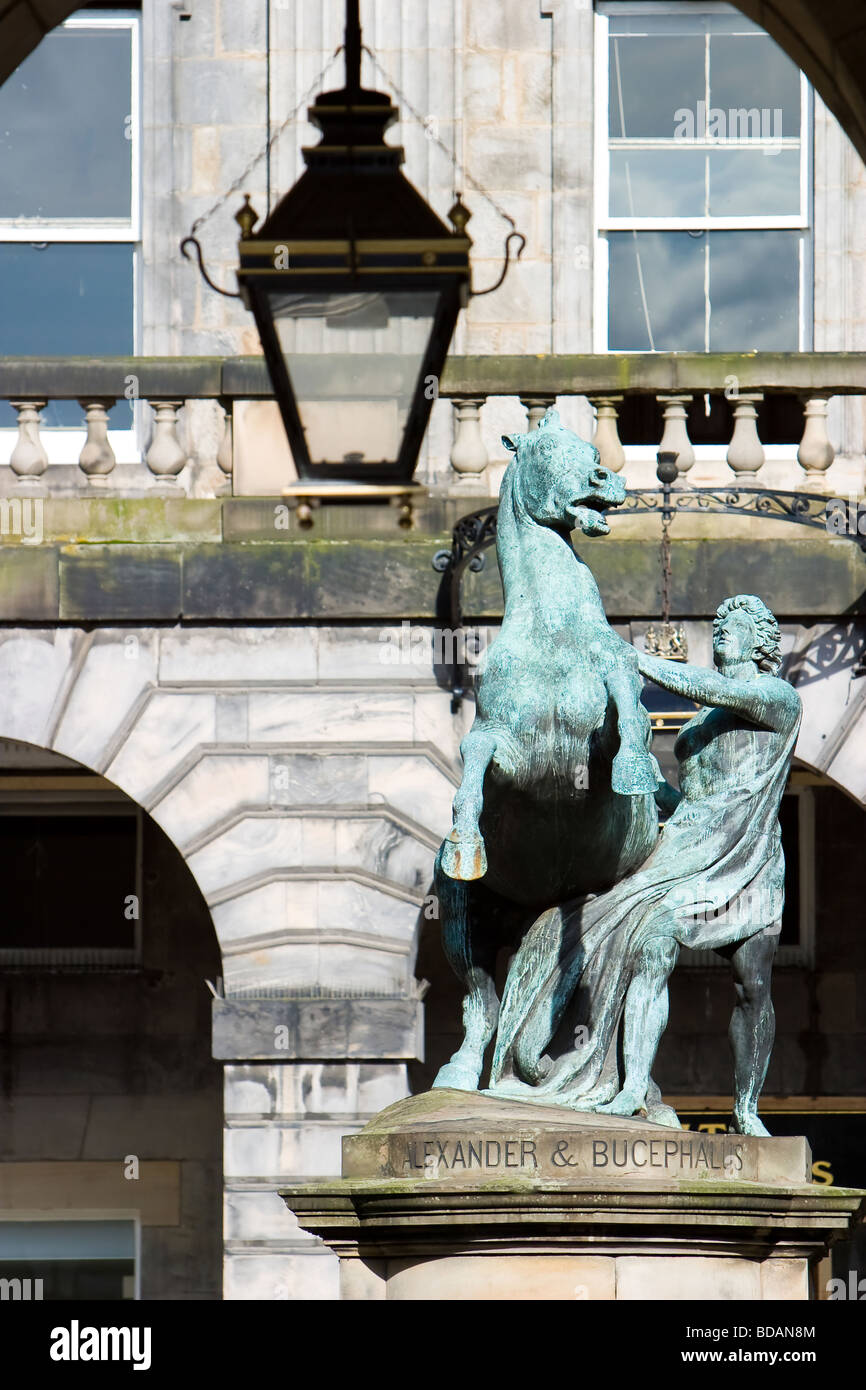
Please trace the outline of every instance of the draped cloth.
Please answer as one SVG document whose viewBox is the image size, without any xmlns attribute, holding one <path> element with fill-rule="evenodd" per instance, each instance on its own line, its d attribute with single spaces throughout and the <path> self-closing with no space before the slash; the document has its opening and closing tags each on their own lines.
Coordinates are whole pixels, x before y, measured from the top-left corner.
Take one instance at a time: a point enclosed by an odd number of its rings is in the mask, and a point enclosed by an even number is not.
<svg viewBox="0 0 866 1390">
<path fill-rule="evenodd" d="M 640 869 L 604 893 L 580 898 L 544 913 L 530 928 L 511 964 L 502 1001 L 489 1093 L 589 1111 L 611 1099 L 622 1087 L 619 1035 L 627 991 L 642 949 L 655 938 L 666 937 L 697 950 L 738 943 L 780 920 L 784 899 L 784 863 L 777 815 L 799 728 L 799 718 L 787 734 L 743 727 L 737 734 L 737 763 L 718 791 L 691 800 L 684 796 L 661 832 L 657 846 Z M 552 1065 L 544 1052 L 558 1032 L 559 1045 L 569 1044 Z M 766 742 L 765 758 L 755 759 L 755 741 Z M 659 1093 L 651 1082 L 650 1100 Z"/>
</svg>

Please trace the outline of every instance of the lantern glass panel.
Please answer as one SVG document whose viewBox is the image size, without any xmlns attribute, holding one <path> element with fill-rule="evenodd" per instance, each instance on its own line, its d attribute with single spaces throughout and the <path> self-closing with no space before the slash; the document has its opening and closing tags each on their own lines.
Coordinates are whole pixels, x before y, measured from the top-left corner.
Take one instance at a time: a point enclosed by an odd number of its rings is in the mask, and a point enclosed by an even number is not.
<svg viewBox="0 0 866 1390">
<path fill-rule="evenodd" d="M 440 294 L 437 289 L 359 290 L 324 293 L 289 293 L 270 291 L 270 305 L 275 330 L 291 381 L 311 463 L 362 466 L 396 461 L 430 340 Z"/>
</svg>

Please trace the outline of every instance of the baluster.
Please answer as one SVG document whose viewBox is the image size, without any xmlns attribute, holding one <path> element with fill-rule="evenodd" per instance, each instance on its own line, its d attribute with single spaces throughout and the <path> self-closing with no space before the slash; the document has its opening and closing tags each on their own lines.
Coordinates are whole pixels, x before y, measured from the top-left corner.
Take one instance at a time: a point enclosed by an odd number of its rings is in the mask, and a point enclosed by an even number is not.
<svg viewBox="0 0 866 1390">
<path fill-rule="evenodd" d="M 108 411 L 114 404 L 114 398 L 84 399 L 78 401 L 85 413 L 87 437 L 79 458 L 79 466 L 92 486 L 107 486 L 108 476 L 116 467 L 116 458 L 108 437 Z"/>
<path fill-rule="evenodd" d="M 39 412 L 45 407 L 47 401 L 31 400 L 9 402 L 18 413 L 18 439 L 9 460 L 9 464 L 12 470 L 23 483 L 36 483 L 44 472 L 48 464 L 48 458 L 40 437 L 39 429 L 41 421 Z"/>
<path fill-rule="evenodd" d="M 538 428 L 547 410 L 555 404 L 555 398 L 525 397 L 521 396 L 520 401 L 527 413 L 528 429 L 532 430 Z"/>
<path fill-rule="evenodd" d="M 155 414 L 154 431 L 152 441 L 145 455 L 145 462 L 152 473 L 160 479 L 173 484 L 176 478 L 187 462 L 186 452 L 181 445 L 177 433 L 177 411 L 182 407 L 182 401 L 177 400 L 150 402 Z"/>
<path fill-rule="evenodd" d="M 827 433 L 827 414 L 829 397 L 825 395 L 804 397 L 804 430 L 797 454 L 798 460 L 806 475 L 805 480 L 810 487 L 819 486 L 824 480 L 824 475 L 832 463 L 835 456 L 835 451 Z"/>
<path fill-rule="evenodd" d="M 480 408 L 484 402 L 483 398 L 470 399 L 456 399 L 452 402 L 455 418 L 455 432 L 450 458 L 451 465 L 460 476 L 461 483 L 471 485 L 478 482 L 488 464 L 488 454 L 482 438 L 480 426 Z"/>
<path fill-rule="evenodd" d="M 224 413 L 224 426 L 221 440 L 216 457 L 218 465 L 225 477 L 224 487 L 230 492 L 233 472 L 233 421 L 232 404 L 230 400 L 225 400 L 221 402 Z"/>
<path fill-rule="evenodd" d="M 694 463 L 695 453 L 687 432 L 687 412 L 692 400 L 691 394 L 663 394 L 656 397 L 663 410 L 664 429 L 659 446 L 659 452 L 672 452 L 677 454 L 677 468 L 679 476 L 687 473 Z"/>
<path fill-rule="evenodd" d="M 763 399 L 763 393 L 746 393 L 733 398 L 734 424 L 731 440 L 727 452 L 727 463 L 736 475 L 739 482 L 749 484 L 758 482 L 758 471 L 763 465 L 766 456 L 757 431 L 757 406 Z"/>
<path fill-rule="evenodd" d="M 618 407 L 624 398 L 620 395 L 603 396 L 594 396 L 588 397 L 596 412 L 596 426 L 593 442 L 599 451 L 601 464 L 612 471 L 618 472 L 623 468 L 625 461 L 625 452 L 618 434 Z"/>
</svg>

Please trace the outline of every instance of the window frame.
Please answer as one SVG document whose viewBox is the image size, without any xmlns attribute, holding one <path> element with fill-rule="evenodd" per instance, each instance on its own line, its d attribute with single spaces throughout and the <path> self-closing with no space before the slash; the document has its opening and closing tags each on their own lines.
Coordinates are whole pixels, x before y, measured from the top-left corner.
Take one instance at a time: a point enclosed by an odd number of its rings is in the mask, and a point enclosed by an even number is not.
<svg viewBox="0 0 866 1390">
<path fill-rule="evenodd" d="M 131 163 L 130 217 L 125 219 L 0 218 L 0 243 L 22 243 L 42 248 L 51 244 L 89 243 L 130 244 L 132 248 L 132 356 L 140 355 L 142 320 L 140 296 L 142 280 L 141 254 L 142 214 L 141 152 L 142 144 L 141 11 L 119 8 L 111 11 L 77 11 L 55 29 L 129 29 L 131 36 L 130 127 Z M 81 426 L 40 424 L 40 440 L 48 457 L 49 466 L 76 464 L 86 436 L 83 412 Z M 109 429 L 108 438 L 119 464 L 140 464 L 143 421 L 141 402 L 132 401 L 133 417 L 130 429 Z M 17 427 L 12 424 L 0 428 L 0 466 L 7 466 L 18 437 Z"/>
<path fill-rule="evenodd" d="M 142 1223 L 140 1210 L 136 1208 L 124 1208 L 99 1210 L 75 1208 L 48 1210 L 0 1208 L 0 1226 L 9 1226 L 13 1224 L 44 1222 L 56 1226 L 69 1222 L 96 1224 L 104 1222 L 122 1222 L 132 1226 L 133 1262 L 133 1287 L 132 1298 L 124 1301 L 141 1301 L 141 1269 Z M 30 1261 L 36 1263 L 36 1257 L 21 1256 L 22 1268 Z M 72 1257 L 71 1262 L 86 1263 L 87 1255 Z M 10 1277 L 33 1278 L 24 1272 L 23 1274 Z M 62 1169 L 63 1164 L 58 1164 L 58 1169 Z"/>
<path fill-rule="evenodd" d="M 0 218 L 0 241 L 44 245 L 57 242 L 124 242 L 139 243 L 141 239 L 141 58 L 140 53 L 141 13 L 128 10 L 107 12 L 78 11 L 50 32 L 79 29 L 129 29 L 131 36 L 130 132 L 131 162 L 130 217 L 117 219 L 103 217 L 68 219 L 35 217 Z M 33 232 L 51 233 L 35 239 Z"/>
<path fill-rule="evenodd" d="M 623 218 L 609 215 L 609 161 L 612 148 L 662 149 L 674 142 L 657 137 L 628 139 L 609 136 L 609 17 L 668 16 L 729 13 L 731 6 L 715 0 L 691 0 L 687 3 L 670 4 L 668 0 L 599 0 L 594 18 L 594 139 L 593 210 L 594 232 L 593 347 L 595 353 L 666 352 L 670 350 L 609 348 L 609 232 L 654 231 L 799 230 L 798 256 L 798 352 L 811 351 L 813 338 L 813 277 L 814 193 L 813 166 L 814 97 L 812 86 L 800 71 L 800 212 L 796 214 L 683 218 L 671 216 Z M 754 139 L 720 142 L 707 138 L 676 141 L 690 149 L 760 148 L 764 142 Z M 798 142 L 793 136 L 782 140 L 782 148 L 793 148 Z"/>
</svg>

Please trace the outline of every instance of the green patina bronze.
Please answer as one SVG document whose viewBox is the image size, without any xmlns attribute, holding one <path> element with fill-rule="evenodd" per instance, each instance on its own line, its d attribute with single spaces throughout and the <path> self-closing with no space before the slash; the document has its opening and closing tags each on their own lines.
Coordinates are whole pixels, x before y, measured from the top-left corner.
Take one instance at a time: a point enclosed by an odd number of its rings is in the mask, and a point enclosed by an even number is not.
<svg viewBox="0 0 866 1390">
<path fill-rule="evenodd" d="M 644 861 L 658 839 L 654 793 L 661 777 L 650 751 L 650 723 L 641 703 L 637 653 L 610 628 L 592 572 L 572 547 L 571 533 L 577 528 L 587 536 L 608 534 L 604 511 L 625 501 L 625 483 L 600 465 L 598 451 L 561 426 L 556 411 L 550 410 L 538 430 L 502 441 L 514 454 L 502 484 L 496 547 L 506 600 L 502 628 L 480 665 L 476 719 L 462 746 L 465 773 L 454 804 L 454 827 L 437 857 L 436 876 L 446 955 L 467 988 L 464 1010 L 465 1039 L 459 1051 L 440 1072 L 435 1085 L 476 1089 L 486 1046 L 495 1030 L 498 1005 L 493 982 L 495 958 L 501 944 L 519 940 L 544 907 L 611 886 Z"/>
<path fill-rule="evenodd" d="M 743 1134 L 767 1134 L 756 1112 L 775 1032 L 769 979 L 781 925 L 785 876 L 777 815 L 801 719 L 800 697 L 779 675 L 779 626 L 760 598 L 741 594 L 720 605 L 714 626 L 714 672 L 639 654 L 608 627 L 594 578 L 571 546 L 571 530 L 605 534 L 604 510 L 624 500 L 622 482 L 599 466 L 596 451 L 561 426 L 551 411 L 537 432 L 506 443 L 516 452 L 503 483 L 497 546 L 505 593 L 503 629 L 480 668 L 476 719 L 462 746 L 466 770 L 454 804 L 454 827 L 436 859 L 445 952 L 466 987 L 463 1043 L 433 1084 L 476 1090 L 487 1045 L 498 1027 L 489 1094 L 624 1116 L 642 1113 L 658 1123 L 679 1126 L 650 1075 L 667 1016 L 667 983 L 681 945 L 720 950 L 731 958 L 737 990 L 730 1035 L 734 1058 L 734 1127 Z M 639 696 L 639 671 L 669 690 L 707 707 L 685 726 L 676 744 L 680 789 L 659 781 Z M 500 1009 L 493 980 L 496 952 L 508 940 L 516 944 Z M 654 802 L 671 815 L 659 836 Z"/>
</svg>

